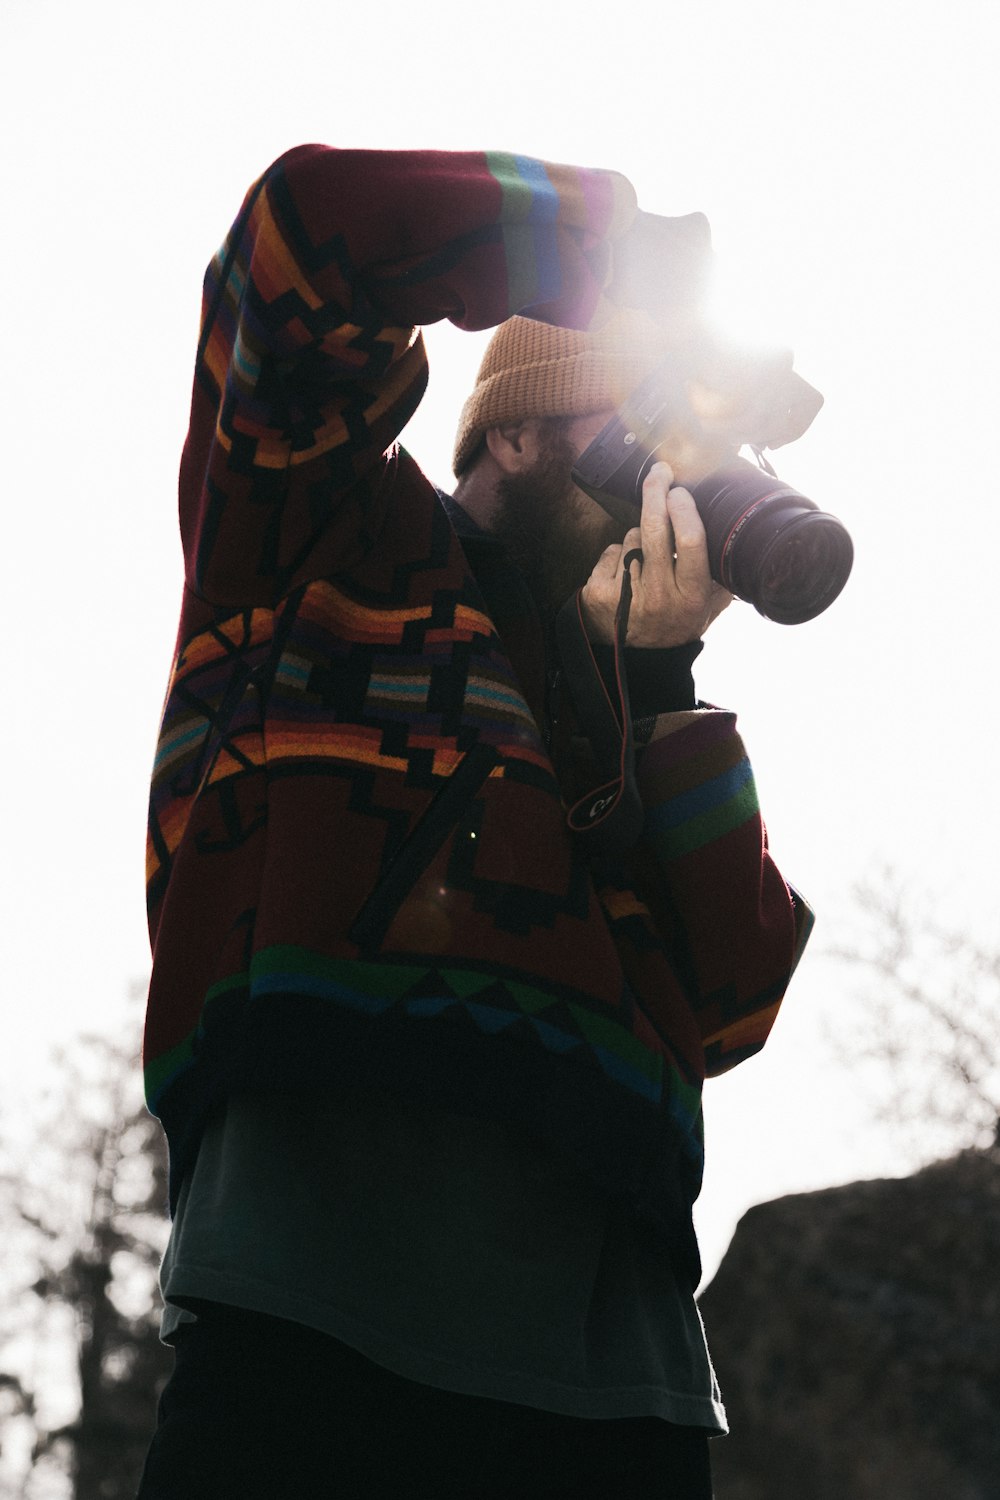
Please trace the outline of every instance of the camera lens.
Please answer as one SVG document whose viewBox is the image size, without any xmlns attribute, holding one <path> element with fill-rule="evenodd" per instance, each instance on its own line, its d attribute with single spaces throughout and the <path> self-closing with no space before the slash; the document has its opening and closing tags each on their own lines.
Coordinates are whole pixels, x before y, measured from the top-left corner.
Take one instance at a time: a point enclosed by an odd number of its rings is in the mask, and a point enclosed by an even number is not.
<svg viewBox="0 0 1000 1500">
<path fill-rule="evenodd" d="M 814 503 L 777 479 L 739 458 L 731 465 L 714 472 L 691 489 L 705 527 L 712 576 L 737 596 L 753 604 L 761 614 L 779 623 L 794 624 L 810 620 L 825 610 L 840 593 L 850 574 L 854 552 L 849 533 L 835 517 L 818 510 Z"/>
</svg>

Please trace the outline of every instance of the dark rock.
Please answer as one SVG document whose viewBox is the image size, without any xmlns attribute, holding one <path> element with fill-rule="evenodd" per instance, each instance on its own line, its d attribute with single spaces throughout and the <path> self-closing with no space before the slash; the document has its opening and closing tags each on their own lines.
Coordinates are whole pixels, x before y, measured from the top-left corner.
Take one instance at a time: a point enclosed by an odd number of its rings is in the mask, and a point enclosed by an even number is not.
<svg viewBox="0 0 1000 1500">
<path fill-rule="evenodd" d="M 907 1178 L 866 1181 L 758 1205 L 742 1218 L 720 1269 L 699 1300 L 731 1421 L 731 1436 L 712 1444 L 717 1500 L 1000 1500 L 1000 1151 L 967 1151 Z"/>
</svg>

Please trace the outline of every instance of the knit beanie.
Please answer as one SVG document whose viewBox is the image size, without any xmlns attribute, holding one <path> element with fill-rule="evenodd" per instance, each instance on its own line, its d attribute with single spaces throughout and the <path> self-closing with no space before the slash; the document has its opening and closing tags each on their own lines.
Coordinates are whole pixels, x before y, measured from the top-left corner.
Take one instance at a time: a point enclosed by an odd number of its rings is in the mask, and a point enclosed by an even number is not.
<svg viewBox="0 0 1000 1500">
<path fill-rule="evenodd" d="M 561 328 L 517 315 L 500 326 L 487 346 L 472 393 L 464 405 L 458 429 L 453 464 L 455 475 L 460 475 L 473 456 L 489 427 L 531 416 L 546 417 L 586 415 L 603 408 L 616 408 L 671 350 L 665 329 L 644 312 L 620 308 L 597 332 Z"/>
</svg>

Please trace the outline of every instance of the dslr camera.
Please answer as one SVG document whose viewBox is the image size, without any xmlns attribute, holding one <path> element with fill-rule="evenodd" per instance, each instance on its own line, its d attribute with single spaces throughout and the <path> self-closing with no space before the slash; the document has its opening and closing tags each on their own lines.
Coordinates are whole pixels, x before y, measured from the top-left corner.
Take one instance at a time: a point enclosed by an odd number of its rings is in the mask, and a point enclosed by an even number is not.
<svg viewBox="0 0 1000 1500">
<path fill-rule="evenodd" d="M 704 335 L 676 350 L 640 384 L 580 457 L 573 470 L 574 482 L 619 520 L 638 525 L 643 479 L 661 457 L 671 464 L 676 480 L 691 491 L 706 531 L 712 578 L 768 618 L 783 624 L 802 623 L 822 613 L 842 591 L 853 565 L 853 544 L 842 523 L 778 478 L 763 452 L 794 440 L 806 430 L 823 404 L 823 396 L 794 372 L 789 351 L 743 351 Z M 742 447 L 750 448 L 756 463 L 738 456 Z"/>
</svg>

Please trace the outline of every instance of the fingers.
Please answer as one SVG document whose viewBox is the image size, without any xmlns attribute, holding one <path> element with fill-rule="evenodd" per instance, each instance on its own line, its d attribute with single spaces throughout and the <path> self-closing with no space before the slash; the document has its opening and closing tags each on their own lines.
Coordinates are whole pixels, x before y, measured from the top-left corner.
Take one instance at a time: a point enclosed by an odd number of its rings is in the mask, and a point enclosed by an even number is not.
<svg viewBox="0 0 1000 1500">
<path fill-rule="evenodd" d="M 711 578 L 705 530 L 692 495 L 684 487 L 671 488 L 674 473 L 667 463 L 657 462 L 644 479 L 640 523 L 628 531 L 620 544 L 608 546 L 599 558 L 583 591 L 583 605 L 592 639 L 612 641 L 626 560 L 632 580 L 632 600 L 628 631 L 629 644 L 639 646 L 670 646 L 698 638 L 730 601 L 730 595 Z"/>
<path fill-rule="evenodd" d="M 667 463 L 660 461 L 652 466 L 643 482 L 641 516 L 639 529 L 644 561 L 644 566 L 649 565 L 655 570 L 673 565 L 673 543 L 668 505 L 668 495 L 673 479 L 673 472 Z"/>
<path fill-rule="evenodd" d="M 605 548 L 592 569 L 591 580 L 601 581 L 609 583 L 614 580 L 619 571 L 624 550 L 621 544 L 613 543 Z"/>
<path fill-rule="evenodd" d="M 642 533 L 639 527 L 633 527 L 626 533 L 620 548 L 617 569 L 619 576 L 623 573 L 627 562 L 634 584 L 638 578 L 638 571 L 645 559 Z"/>
<path fill-rule="evenodd" d="M 710 571 L 704 526 L 691 493 L 680 486 L 670 490 L 667 500 L 669 517 L 672 527 L 675 559 L 674 574 L 678 590 L 685 595 L 709 595 L 713 587 Z"/>
<path fill-rule="evenodd" d="M 704 528 L 691 493 L 682 487 L 673 487 L 673 472 L 668 464 L 662 461 L 653 465 L 644 481 L 640 529 L 644 577 L 649 586 L 676 590 L 682 595 L 707 595 L 711 587 Z M 625 540 L 626 552 L 632 544 L 631 531 Z"/>
<path fill-rule="evenodd" d="M 581 594 L 582 607 L 590 638 L 597 641 L 612 642 L 614 638 L 616 609 L 621 589 L 621 579 L 622 559 L 626 552 L 621 544 L 610 544 L 600 555 Z"/>
</svg>

